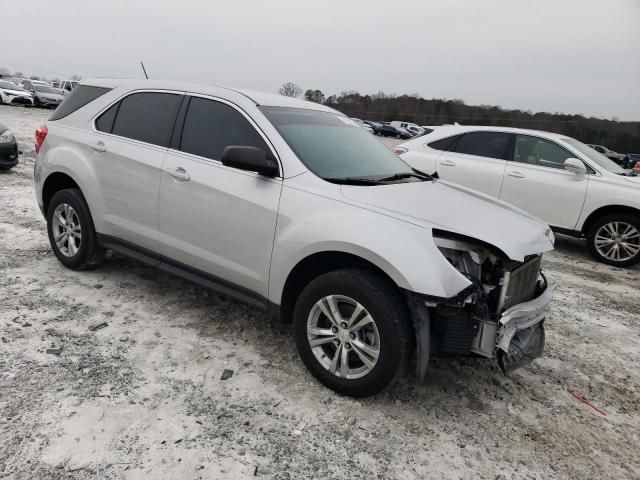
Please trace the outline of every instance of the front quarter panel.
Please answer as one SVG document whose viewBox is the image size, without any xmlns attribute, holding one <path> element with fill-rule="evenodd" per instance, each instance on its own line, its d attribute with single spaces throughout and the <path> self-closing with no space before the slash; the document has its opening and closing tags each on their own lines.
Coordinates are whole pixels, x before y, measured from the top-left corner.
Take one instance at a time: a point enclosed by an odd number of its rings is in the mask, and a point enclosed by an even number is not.
<svg viewBox="0 0 640 480">
<path fill-rule="evenodd" d="M 590 215 L 600 208 L 614 205 L 630 207 L 640 211 L 640 185 L 629 181 L 629 177 L 625 177 L 603 172 L 602 176 L 598 176 L 594 175 L 590 176 L 587 194 L 583 210 L 577 223 L 574 229 L 580 231 L 583 227 L 585 222 Z"/>
<path fill-rule="evenodd" d="M 430 230 L 377 212 L 342 202 L 336 198 L 285 186 L 282 193 L 270 275 L 269 300 L 280 305 L 284 285 L 289 274 L 300 261 L 313 254 L 324 252 L 341 252 L 356 255 L 378 266 L 401 288 L 422 294 L 438 297 L 453 297 L 471 283 L 449 264 L 434 244 Z"/>
</svg>

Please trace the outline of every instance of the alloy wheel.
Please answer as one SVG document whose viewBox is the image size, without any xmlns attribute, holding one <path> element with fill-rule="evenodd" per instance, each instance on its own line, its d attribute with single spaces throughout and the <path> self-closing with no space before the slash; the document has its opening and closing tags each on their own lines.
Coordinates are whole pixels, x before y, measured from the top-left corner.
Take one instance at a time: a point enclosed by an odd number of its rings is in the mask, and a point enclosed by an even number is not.
<svg viewBox="0 0 640 480">
<path fill-rule="evenodd" d="M 81 244 L 82 234 L 80 222 L 77 214 L 71 205 L 62 202 L 54 211 L 52 221 L 53 238 L 60 253 L 67 257 L 73 257 L 78 253 Z"/>
<path fill-rule="evenodd" d="M 376 323 L 367 310 L 358 302 L 350 297 L 338 295 L 330 295 L 322 298 L 313 305 L 309 314 L 307 322 L 307 338 L 312 351 L 315 357 L 324 368 L 337 377 L 348 379 L 355 379 L 363 377 L 372 371 L 378 360 L 380 353 L 380 337 Z"/>
<path fill-rule="evenodd" d="M 608 259 L 617 262 L 622 262 L 631 259 L 640 252 L 640 232 L 635 226 L 625 222 L 611 222 L 603 225 L 597 230 L 595 237 L 595 247 L 599 254 Z"/>
</svg>

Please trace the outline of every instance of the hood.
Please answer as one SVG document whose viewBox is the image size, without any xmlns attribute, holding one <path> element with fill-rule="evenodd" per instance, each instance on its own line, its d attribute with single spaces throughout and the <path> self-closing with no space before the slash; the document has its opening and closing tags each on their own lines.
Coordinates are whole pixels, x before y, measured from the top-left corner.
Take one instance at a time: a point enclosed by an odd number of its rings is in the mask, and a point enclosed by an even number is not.
<svg viewBox="0 0 640 480">
<path fill-rule="evenodd" d="M 626 176 L 622 177 L 626 181 L 636 185 L 639 185 L 640 187 L 640 175 L 636 175 L 638 176 Z"/>
<path fill-rule="evenodd" d="M 527 255 L 536 254 L 553 249 L 553 235 L 549 227 L 540 220 L 511 205 L 470 189 L 439 180 L 434 181 L 403 183 L 367 187 L 341 185 L 341 192 L 345 198 L 369 208 L 424 227 L 444 230 L 474 238 L 495 246 L 513 260 L 522 262 Z"/>
</svg>

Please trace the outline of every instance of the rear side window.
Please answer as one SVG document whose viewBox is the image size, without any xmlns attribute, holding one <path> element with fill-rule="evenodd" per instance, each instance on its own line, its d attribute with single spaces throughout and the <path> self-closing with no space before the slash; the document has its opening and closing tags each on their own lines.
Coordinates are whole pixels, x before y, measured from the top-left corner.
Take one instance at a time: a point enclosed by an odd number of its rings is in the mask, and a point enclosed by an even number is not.
<svg viewBox="0 0 640 480">
<path fill-rule="evenodd" d="M 507 133 L 495 132 L 472 132 L 463 135 L 458 141 L 456 145 L 456 152 L 466 154 L 486 157 L 498 159 L 507 159 L 508 157 L 511 135 Z"/>
<path fill-rule="evenodd" d="M 120 101 L 120 105 L 113 123 L 112 134 L 160 146 L 167 148 L 182 96 L 178 94 L 147 92 L 142 92 L 129 95 Z"/>
<path fill-rule="evenodd" d="M 228 146 L 249 146 L 258 147 L 269 153 L 269 149 L 261 136 L 245 117 L 235 109 L 223 103 L 192 96 L 185 119 L 180 146 L 180 150 L 185 152 L 215 160 L 220 160 L 224 149 Z"/>
<path fill-rule="evenodd" d="M 428 144 L 428 146 L 434 149 L 447 151 L 452 150 L 455 145 L 457 141 L 462 135 L 454 135 L 456 136 L 448 137 L 434 141 Z"/>
<path fill-rule="evenodd" d="M 112 131 L 115 118 L 120 105 L 120 101 L 112 106 L 108 109 L 96 119 L 95 124 L 97 130 L 108 133 L 111 133 Z"/>
<path fill-rule="evenodd" d="M 58 120 L 67 116 L 98 98 L 111 90 L 112 89 L 85 85 L 80 85 L 69 94 L 66 98 L 56 109 L 49 119 L 51 121 Z"/>
</svg>

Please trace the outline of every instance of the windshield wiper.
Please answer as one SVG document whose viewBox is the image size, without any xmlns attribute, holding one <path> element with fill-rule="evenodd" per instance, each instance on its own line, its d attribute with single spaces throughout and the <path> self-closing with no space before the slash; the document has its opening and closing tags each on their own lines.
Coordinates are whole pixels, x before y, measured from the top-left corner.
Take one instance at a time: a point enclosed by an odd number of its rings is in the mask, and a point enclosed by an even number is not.
<svg viewBox="0 0 640 480">
<path fill-rule="evenodd" d="M 367 186 L 380 185 L 380 182 L 381 181 L 367 178 L 350 177 L 334 178 L 330 178 L 324 177 L 323 179 L 331 183 L 341 184 L 348 185 L 356 185 Z"/>
<path fill-rule="evenodd" d="M 424 181 L 431 181 L 435 178 L 427 174 L 413 168 L 413 172 L 408 172 L 398 173 L 388 177 L 378 179 L 378 181 L 383 182 L 399 180 L 410 178 L 416 178 L 420 179 Z"/>
</svg>

